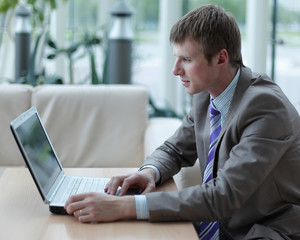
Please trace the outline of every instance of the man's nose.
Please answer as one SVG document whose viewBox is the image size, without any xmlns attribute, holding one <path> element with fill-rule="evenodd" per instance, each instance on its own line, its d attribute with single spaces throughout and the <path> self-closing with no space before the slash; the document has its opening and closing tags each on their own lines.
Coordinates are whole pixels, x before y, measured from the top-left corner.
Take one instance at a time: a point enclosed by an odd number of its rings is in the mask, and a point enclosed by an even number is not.
<svg viewBox="0 0 300 240">
<path fill-rule="evenodd" d="M 180 64 L 178 60 L 176 60 L 173 68 L 172 73 L 176 76 L 183 74 L 182 73 L 182 67 L 181 69 Z"/>
</svg>

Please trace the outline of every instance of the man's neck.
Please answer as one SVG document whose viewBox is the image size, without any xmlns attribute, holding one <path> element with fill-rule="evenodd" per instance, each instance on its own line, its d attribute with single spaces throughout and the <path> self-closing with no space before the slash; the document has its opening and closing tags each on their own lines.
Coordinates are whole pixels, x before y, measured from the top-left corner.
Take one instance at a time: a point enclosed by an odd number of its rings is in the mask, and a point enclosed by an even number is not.
<svg viewBox="0 0 300 240">
<path fill-rule="evenodd" d="M 215 98 L 221 94 L 228 86 L 231 82 L 235 76 L 238 70 L 238 67 L 230 67 L 232 66 L 223 69 L 225 70 L 221 72 L 219 77 L 220 81 L 220 84 L 217 90 L 213 92 L 210 93 L 213 98 Z"/>
</svg>

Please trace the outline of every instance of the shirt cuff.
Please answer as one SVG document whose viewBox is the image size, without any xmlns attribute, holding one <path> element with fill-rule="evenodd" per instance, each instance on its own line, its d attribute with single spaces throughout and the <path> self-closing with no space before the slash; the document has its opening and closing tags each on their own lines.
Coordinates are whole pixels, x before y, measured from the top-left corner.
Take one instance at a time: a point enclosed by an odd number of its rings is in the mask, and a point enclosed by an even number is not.
<svg viewBox="0 0 300 240">
<path fill-rule="evenodd" d="M 144 220 L 149 219 L 149 211 L 147 203 L 147 200 L 145 195 L 135 195 L 134 198 L 135 196 L 136 211 L 137 219 L 140 220 Z"/>
<path fill-rule="evenodd" d="M 160 181 L 161 175 L 160 177 L 160 173 L 158 169 L 158 168 L 153 165 L 152 165 L 148 164 L 150 165 L 145 165 L 138 170 L 140 171 L 146 168 L 152 168 L 155 172 L 156 174 L 155 183 L 158 183 Z"/>
</svg>

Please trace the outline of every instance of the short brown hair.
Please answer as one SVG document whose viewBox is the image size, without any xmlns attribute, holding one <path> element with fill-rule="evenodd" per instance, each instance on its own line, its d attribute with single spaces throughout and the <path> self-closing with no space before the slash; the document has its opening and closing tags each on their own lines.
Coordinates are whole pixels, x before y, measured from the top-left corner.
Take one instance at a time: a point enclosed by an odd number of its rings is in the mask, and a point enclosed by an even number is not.
<svg viewBox="0 0 300 240">
<path fill-rule="evenodd" d="M 189 38 L 197 41 L 201 50 L 209 63 L 213 56 L 218 53 L 222 49 L 226 49 L 228 53 L 230 62 L 232 66 L 243 66 L 241 51 L 241 38 L 239 28 L 235 19 L 231 14 L 224 11 L 221 7 L 212 4 L 208 5 L 202 6 L 188 13 L 179 20 L 172 28 L 170 34 L 170 43 L 180 43 Z"/>
</svg>

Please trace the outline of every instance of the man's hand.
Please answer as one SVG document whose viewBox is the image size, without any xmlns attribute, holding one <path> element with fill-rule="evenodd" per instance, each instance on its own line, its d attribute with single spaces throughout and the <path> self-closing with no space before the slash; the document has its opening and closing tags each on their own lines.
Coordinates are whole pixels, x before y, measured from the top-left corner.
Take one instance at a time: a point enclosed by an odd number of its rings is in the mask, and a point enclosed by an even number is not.
<svg viewBox="0 0 300 240">
<path fill-rule="evenodd" d="M 138 188 L 142 190 L 142 194 L 143 194 L 154 191 L 155 189 L 155 180 L 156 174 L 154 170 L 150 168 L 146 168 L 142 170 L 131 174 L 113 177 L 111 179 L 108 183 L 105 188 L 105 190 L 107 194 L 114 195 L 116 194 L 119 187 L 121 187 L 121 189 L 119 193 L 119 196 L 123 196 L 127 192 L 129 188 Z"/>
<path fill-rule="evenodd" d="M 120 197 L 99 193 L 86 193 L 75 195 L 70 197 L 65 206 L 65 208 L 68 214 L 73 215 L 81 222 L 110 222 L 123 219 L 136 219 L 136 212 L 135 201 L 134 196 L 128 196 Z"/>
</svg>

